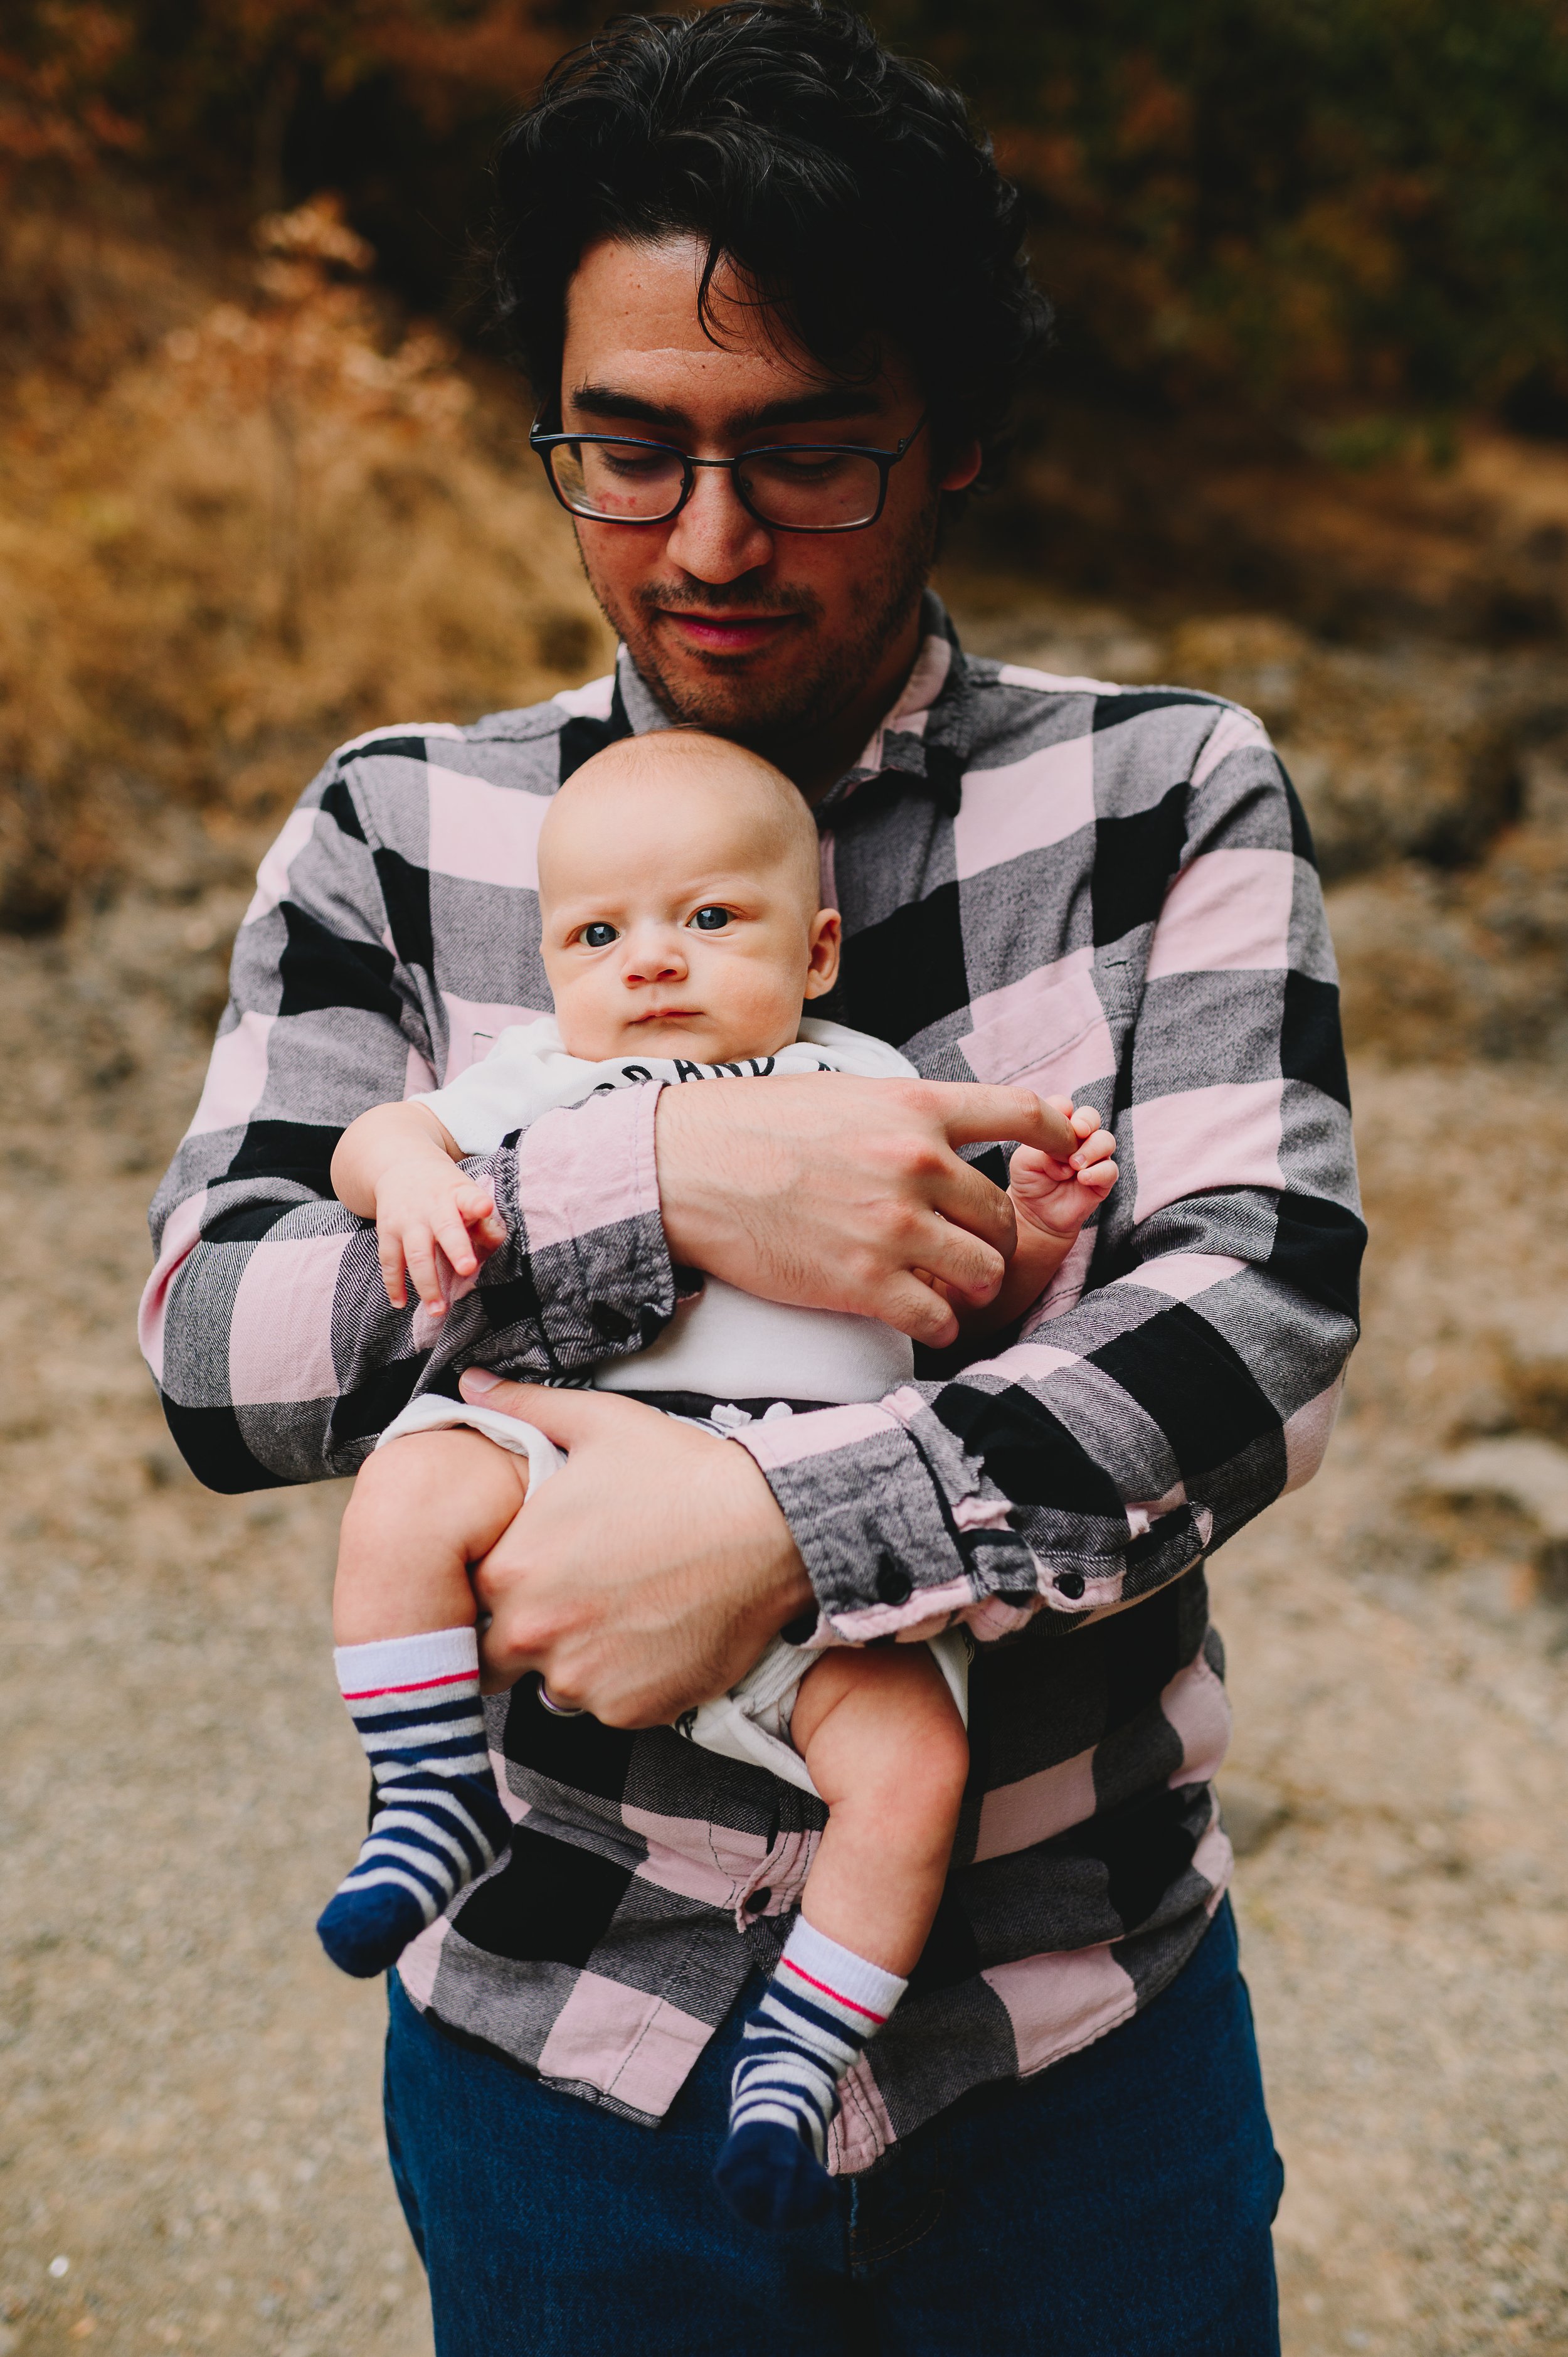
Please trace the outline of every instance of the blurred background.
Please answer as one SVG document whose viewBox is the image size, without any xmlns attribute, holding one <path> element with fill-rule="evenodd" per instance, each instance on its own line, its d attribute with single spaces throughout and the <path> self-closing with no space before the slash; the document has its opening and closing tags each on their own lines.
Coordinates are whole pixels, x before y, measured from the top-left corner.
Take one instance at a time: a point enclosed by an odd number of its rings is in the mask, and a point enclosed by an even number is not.
<svg viewBox="0 0 1568 2357">
<path fill-rule="evenodd" d="M 1288 2352 L 1568 2352 L 1568 1251 L 1561 1174 L 1568 1141 L 1568 22 L 1559 0 L 886 0 L 872 20 L 960 81 L 1026 194 L 1058 345 L 1025 415 L 1009 487 L 967 518 L 940 580 L 974 647 L 1060 670 L 1212 686 L 1264 716 L 1312 813 L 1340 951 L 1370 1221 L 1368 1328 L 1327 1470 L 1215 1562 L 1239 1731 L 1224 1792 L 1266 2073 L 1289 2179 L 1279 2230 Z M 168 1445 L 131 1335 L 149 1193 L 194 1105 L 232 937 L 260 850 L 332 743 L 365 726 L 524 704 L 603 670 L 611 646 L 525 445 L 527 402 L 486 350 L 475 253 L 492 137 L 553 59 L 608 13 L 557 0 L 9 0 L 0 38 L 0 967 L 6 1106 L 0 1254 L 17 1334 L 0 1424 L 5 1891 L 0 1943 L 0 2357 L 217 2349 L 240 2357 L 426 2357 L 424 2289 L 386 2182 L 376 2117 L 380 1997 L 331 1974 L 309 1930 L 362 1808 L 361 1775 L 332 1690 L 325 1617 L 339 1487 L 218 1500 L 198 1490 Z"/>
</svg>

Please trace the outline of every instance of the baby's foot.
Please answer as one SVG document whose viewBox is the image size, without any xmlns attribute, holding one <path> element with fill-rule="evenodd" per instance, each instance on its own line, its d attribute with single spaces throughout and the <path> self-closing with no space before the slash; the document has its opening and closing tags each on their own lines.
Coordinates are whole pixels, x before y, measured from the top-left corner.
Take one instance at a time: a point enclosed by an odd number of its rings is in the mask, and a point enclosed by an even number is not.
<svg viewBox="0 0 1568 2357">
<path fill-rule="evenodd" d="M 771 2121 L 755 2121 L 733 2129 L 721 2150 L 714 2173 L 715 2182 L 732 2210 L 746 2222 L 769 2231 L 789 2230 L 811 2223 L 825 2213 L 832 2198 L 831 2179 L 806 2143 L 800 2127 Z"/>
<path fill-rule="evenodd" d="M 789 1935 L 778 1969 L 745 2023 L 741 2052 L 732 2078 L 729 2133 L 714 2169 L 715 2183 L 734 2211 L 748 2223 L 773 2231 L 810 2225 L 824 2213 L 832 2200 L 831 2181 L 823 2166 L 828 2129 L 837 2104 L 837 2083 L 904 1994 L 904 1980 L 838 1944 L 800 1918 Z"/>
</svg>

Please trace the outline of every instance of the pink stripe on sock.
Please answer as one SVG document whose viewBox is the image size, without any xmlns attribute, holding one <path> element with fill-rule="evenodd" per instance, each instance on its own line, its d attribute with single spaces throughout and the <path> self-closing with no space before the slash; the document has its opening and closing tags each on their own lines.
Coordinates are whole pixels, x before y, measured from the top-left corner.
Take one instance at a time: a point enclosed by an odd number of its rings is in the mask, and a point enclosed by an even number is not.
<svg viewBox="0 0 1568 2357">
<path fill-rule="evenodd" d="M 406 1684 L 392 1685 L 383 1688 L 344 1692 L 342 1699 L 347 1703 L 363 1699 L 378 1698 L 383 1695 L 422 1692 L 446 1684 L 477 1682 L 478 1671 L 464 1671 Z"/>
<path fill-rule="evenodd" d="M 782 1966 L 789 1969 L 812 1987 L 832 1998 L 835 2002 L 858 2014 L 879 2027 L 884 2025 L 888 2016 L 878 2014 L 843 1996 L 830 1986 L 804 1971 L 787 1955 L 780 1959 Z"/>
</svg>

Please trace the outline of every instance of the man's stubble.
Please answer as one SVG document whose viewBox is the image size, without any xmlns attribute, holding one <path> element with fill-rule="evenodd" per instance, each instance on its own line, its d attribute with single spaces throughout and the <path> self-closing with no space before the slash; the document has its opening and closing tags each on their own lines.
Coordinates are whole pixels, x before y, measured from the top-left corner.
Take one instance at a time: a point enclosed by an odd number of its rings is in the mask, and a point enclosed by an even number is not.
<svg viewBox="0 0 1568 2357">
<path fill-rule="evenodd" d="M 854 627 L 835 640 L 824 633 L 824 608 L 813 590 L 748 587 L 748 576 L 723 585 L 694 584 L 645 585 L 625 602 L 608 596 L 584 560 L 589 585 L 608 622 L 625 642 L 642 679 L 673 722 L 713 731 L 764 753 L 785 751 L 793 741 L 831 726 L 854 700 L 917 608 L 934 560 L 938 505 L 934 500 L 886 553 L 886 564 L 857 608 Z M 654 620 L 660 609 L 718 615 L 736 608 L 803 617 L 813 630 L 809 642 L 778 676 L 762 682 L 747 677 L 745 668 L 714 661 L 710 670 L 688 669 L 677 679 L 660 660 Z"/>
</svg>

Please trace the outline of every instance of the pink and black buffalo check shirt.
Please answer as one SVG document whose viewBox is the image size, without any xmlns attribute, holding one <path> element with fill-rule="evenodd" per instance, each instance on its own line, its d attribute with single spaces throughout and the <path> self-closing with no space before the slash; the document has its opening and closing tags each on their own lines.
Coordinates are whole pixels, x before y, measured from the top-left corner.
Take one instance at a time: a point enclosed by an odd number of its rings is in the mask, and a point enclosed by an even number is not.
<svg viewBox="0 0 1568 2357">
<path fill-rule="evenodd" d="M 1115 1130 L 1121 1182 L 1036 1312 L 988 1356 L 932 1360 L 880 1405 L 823 1407 L 747 1435 L 811 1572 L 821 1641 L 880 1640 L 960 1616 L 981 1641 L 972 1677 L 972 1774 L 946 1897 L 908 1998 L 846 2083 L 834 2165 L 854 2171 L 972 2087 L 1037 2071 L 1127 2019 L 1180 1971 L 1220 1901 L 1231 1859 L 1210 1786 L 1229 1730 L 1219 1640 L 1208 1625 L 1203 1557 L 1320 1461 L 1354 1331 L 1361 1243 L 1334 966 L 1305 825 L 1260 723 L 1212 695 L 1058 677 L 964 657 L 937 601 L 901 702 L 820 811 L 826 896 L 844 915 L 843 976 L 822 1012 L 896 1043 L 926 1076 L 1070 1092 Z M 475 724 L 376 730 L 330 759 L 262 865 L 204 1093 L 153 1213 L 159 1258 L 145 1300 L 144 1338 L 174 1436 L 200 1480 L 228 1492 L 353 1472 L 402 1405 L 475 1361 L 535 1380 L 564 1381 L 658 1333 L 678 1296 L 660 1219 L 652 1139 L 657 1085 L 631 1086 L 547 1115 L 489 1162 L 510 1238 L 439 1330 L 384 1298 L 371 1230 L 332 1200 L 328 1164 L 343 1125 L 368 1107 L 454 1077 L 506 1026 L 550 1010 L 534 894 L 536 833 L 556 785 L 605 742 L 663 718 L 623 651 L 615 678 Z M 752 1968 L 775 1962 L 824 1816 L 811 1795 L 660 1730 L 632 1734 L 543 1712 L 532 1678 L 489 1704 L 491 1747 L 516 1828 L 509 1856 L 405 1953 L 402 1981 L 428 2016 L 566 2091 L 643 2123 L 660 2117 Z"/>
</svg>

